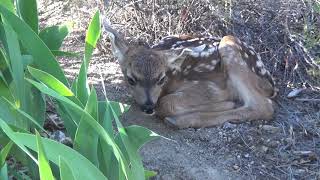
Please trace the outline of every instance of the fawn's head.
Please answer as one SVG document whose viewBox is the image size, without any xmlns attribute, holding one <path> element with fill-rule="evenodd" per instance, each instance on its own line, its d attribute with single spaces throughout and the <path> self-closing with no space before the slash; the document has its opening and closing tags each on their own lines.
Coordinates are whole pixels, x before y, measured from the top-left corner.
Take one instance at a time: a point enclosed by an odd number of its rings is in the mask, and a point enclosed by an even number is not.
<svg viewBox="0 0 320 180">
<path fill-rule="evenodd" d="M 173 65 L 177 63 L 177 59 L 184 57 L 186 53 L 181 51 L 173 50 L 158 50 L 152 49 L 148 47 L 142 46 L 131 46 L 114 30 L 108 25 L 104 24 L 104 27 L 108 34 L 111 40 L 112 50 L 113 53 L 117 58 L 120 64 L 123 73 L 131 94 L 134 98 L 137 103 L 140 107 L 142 111 L 148 114 L 153 114 L 156 105 L 163 88 L 166 83 L 168 78 L 167 75 L 168 71 L 173 70 Z"/>
</svg>

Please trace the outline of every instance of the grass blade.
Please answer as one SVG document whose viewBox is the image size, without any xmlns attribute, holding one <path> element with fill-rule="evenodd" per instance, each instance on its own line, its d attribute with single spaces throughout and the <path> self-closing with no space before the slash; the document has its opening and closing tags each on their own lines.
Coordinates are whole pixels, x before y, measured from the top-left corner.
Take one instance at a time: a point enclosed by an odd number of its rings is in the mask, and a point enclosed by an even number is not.
<svg viewBox="0 0 320 180">
<path fill-rule="evenodd" d="M 89 87 L 87 81 L 87 71 L 89 64 L 90 59 L 93 51 L 100 36 L 101 30 L 99 11 L 97 11 L 91 21 L 89 25 L 88 30 L 86 35 L 85 46 L 85 51 L 84 58 L 82 63 L 77 81 L 77 96 L 82 103 L 85 105 L 89 95 Z"/>
<path fill-rule="evenodd" d="M 75 176 L 73 174 L 72 170 L 69 165 L 67 161 L 62 157 L 60 155 L 59 159 L 60 175 L 61 180 L 75 180 Z"/>
<path fill-rule="evenodd" d="M 111 108 L 113 115 L 114 118 L 118 128 L 118 133 L 115 139 L 117 143 L 126 157 L 127 159 L 131 164 L 131 169 L 134 179 L 143 179 L 145 178 L 145 174 L 142 162 L 142 160 L 138 152 L 138 150 L 141 146 L 142 145 L 148 141 L 154 139 L 158 137 L 158 135 L 149 130 L 148 129 L 137 126 L 133 126 L 126 128 L 124 128 L 112 108 Z"/>
<path fill-rule="evenodd" d="M 15 12 L 15 8 L 13 3 L 12 0 L 0 0 L 0 4 L 1 4 L 13 13 Z"/>
<path fill-rule="evenodd" d="M 41 69 L 42 71 L 47 72 L 52 75 L 60 81 L 65 85 L 68 86 L 68 82 L 63 72 L 55 58 L 48 47 L 45 44 L 31 28 L 24 22 L 0 4 L 0 12 L 10 25 L 17 34 L 23 45 L 27 50 L 29 54 L 33 56 L 33 64 L 37 66 L 37 68 Z M 28 0 L 24 2 L 29 2 Z"/>
<path fill-rule="evenodd" d="M 42 82 L 52 89 L 59 93 L 60 95 L 65 96 L 74 96 L 74 95 L 71 90 L 67 87 L 61 82 L 53 76 L 45 72 L 35 68 L 28 66 L 28 69 L 31 75 L 38 80 Z"/>
<path fill-rule="evenodd" d="M 32 122 L 31 126 L 30 128 L 32 129 L 41 127 L 41 130 L 44 124 L 46 111 L 46 99 L 44 95 L 37 89 L 30 84 L 28 83 L 25 84 L 26 89 L 25 96 L 27 100 L 28 104 L 27 108 L 26 106 L 26 111 L 29 116 L 33 119 L 34 119 L 37 124 L 35 125 L 33 121 Z"/>
<path fill-rule="evenodd" d="M 8 155 L 13 144 L 13 142 L 11 141 L 5 146 L 4 146 L 0 153 L 0 167 L 3 167 L 5 163 L 5 161 L 7 157 L 7 155 Z"/>
<path fill-rule="evenodd" d="M 83 118 L 85 118 L 84 115 L 81 119 L 80 123 L 77 130 L 74 142 L 74 149 L 75 149 L 87 158 L 94 164 L 98 167 L 99 167 L 99 162 L 97 154 L 98 148 L 98 141 L 99 137 L 97 133 Z M 98 117 L 98 104 L 96 91 L 93 87 L 87 103 L 85 110 L 89 114 L 97 121 Z"/>
<path fill-rule="evenodd" d="M 123 173 L 124 173 L 127 179 L 131 179 L 131 175 L 127 173 L 129 173 L 129 165 L 119 148 L 114 141 L 110 136 L 98 122 L 89 114 L 73 102 L 67 98 L 58 94 L 53 90 L 50 89 L 42 84 L 39 83 L 30 79 L 26 79 L 42 92 L 53 97 L 58 100 L 65 103 L 71 108 L 78 114 L 86 117 L 82 119 L 84 120 L 96 131 L 100 138 L 102 138 L 106 143 L 112 147 L 112 150 L 116 158 L 119 163 Z"/>
<path fill-rule="evenodd" d="M 15 107 L 16 106 L 6 99 L 2 97 L 0 97 L 0 118 L 6 119 L 6 123 L 14 125 L 20 128 L 22 128 L 18 125 L 21 124 L 20 121 L 24 121 L 33 123 L 36 127 L 44 131 L 45 131 L 43 128 L 35 119 L 25 112 Z"/>
<path fill-rule="evenodd" d="M 4 120 L 3 121 L 1 117 L 0 119 L 0 126 L 3 131 L 14 143 L 30 157 L 33 161 L 37 162 L 37 161 L 24 145 L 24 142 L 20 140 L 7 124 L 6 124 Z"/>
<path fill-rule="evenodd" d="M 0 179 L 3 180 L 8 180 L 9 179 L 8 175 L 7 164 L 6 163 L 1 167 L 0 168 Z"/>
<path fill-rule="evenodd" d="M 5 19 L 7 18 L 2 18 L 3 22 L 3 26 L 5 31 L 6 39 L 6 43 L 8 47 L 8 53 L 10 60 L 10 67 L 13 80 L 13 84 L 14 88 L 10 89 L 14 92 L 16 106 L 23 109 L 26 107 L 26 103 L 24 94 L 25 90 L 24 73 L 23 65 L 22 61 L 22 57 L 21 55 L 19 42 L 16 34 L 8 23 L 9 22 Z M 22 126 L 26 128 L 26 124 L 20 126 L 22 127 Z"/>
<path fill-rule="evenodd" d="M 50 167 L 49 162 L 47 159 L 45 150 L 44 149 L 40 134 L 36 130 L 36 140 L 37 144 L 38 160 L 38 165 L 39 169 L 40 177 L 41 180 L 54 180 L 54 176 L 53 175 Z"/>
<path fill-rule="evenodd" d="M 18 0 L 16 1 L 17 9 L 18 13 L 21 18 L 30 26 L 35 33 L 38 33 L 38 17 L 37 4 L 37 0 Z"/>
<path fill-rule="evenodd" d="M 50 161 L 57 165 L 59 165 L 59 157 L 62 157 L 71 165 L 69 166 L 74 173 L 75 179 L 90 179 L 105 180 L 106 178 L 93 164 L 80 154 L 71 148 L 55 141 L 46 138 L 42 138 L 42 142 L 45 149 L 46 153 L 47 156 Z M 14 133 L 15 137 L 17 137 L 18 140 L 23 142 L 25 146 L 35 151 L 37 151 L 36 137 L 34 135 L 23 133 Z"/>
<path fill-rule="evenodd" d="M 0 97 L 4 97 L 9 100 L 9 101 L 14 102 L 14 98 L 11 91 L 10 90 L 6 83 L 3 79 L 4 78 L 0 78 Z"/>
</svg>

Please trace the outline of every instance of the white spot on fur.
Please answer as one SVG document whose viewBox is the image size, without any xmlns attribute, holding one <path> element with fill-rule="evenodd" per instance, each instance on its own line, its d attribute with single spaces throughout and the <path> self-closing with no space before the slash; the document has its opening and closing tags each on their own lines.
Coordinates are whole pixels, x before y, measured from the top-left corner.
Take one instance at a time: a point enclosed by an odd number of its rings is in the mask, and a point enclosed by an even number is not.
<svg viewBox="0 0 320 180">
<path fill-rule="evenodd" d="M 255 55 L 255 52 L 251 50 L 249 50 L 249 51 L 251 55 Z"/>
<path fill-rule="evenodd" d="M 211 59 L 211 64 L 215 66 L 216 65 L 218 61 L 213 59 L 212 61 Z"/>
<path fill-rule="evenodd" d="M 189 73 L 189 69 L 184 69 L 183 72 L 184 75 L 187 75 Z"/>
<path fill-rule="evenodd" d="M 207 50 L 209 53 L 210 54 L 211 54 L 217 50 L 217 47 L 215 46 L 213 47 L 212 47 Z M 209 47 L 210 47 L 210 46 L 209 45 Z"/>
<path fill-rule="evenodd" d="M 261 61 L 261 57 L 258 53 L 257 55 L 256 53 L 258 61 Z"/>
<path fill-rule="evenodd" d="M 205 68 L 211 71 L 212 70 L 216 67 L 212 65 L 206 65 Z"/>
<path fill-rule="evenodd" d="M 200 56 L 203 57 L 207 57 L 211 54 L 207 51 L 204 51 L 200 53 Z"/>
<path fill-rule="evenodd" d="M 214 46 L 218 46 L 219 44 L 219 42 L 215 42 L 211 44 Z"/>
<path fill-rule="evenodd" d="M 260 70 L 260 74 L 263 75 L 265 75 L 267 71 L 265 70 L 267 69 L 263 68 Z"/>
<path fill-rule="evenodd" d="M 205 68 L 206 64 L 200 63 L 202 64 L 197 65 L 193 70 L 197 72 L 203 72 L 203 68 Z"/>
<path fill-rule="evenodd" d="M 176 75 L 178 73 L 177 70 L 173 70 L 172 73 L 174 75 Z"/>
<path fill-rule="evenodd" d="M 240 45 L 236 45 L 237 48 L 241 51 L 242 51 L 242 47 Z"/>
<path fill-rule="evenodd" d="M 239 63 L 241 66 L 246 66 L 246 63 L 242 60 L 240 60 Z"/>
<path fill-rule="evenodd" d="M 198 38 L 193 38 L 195 39 L 191 39 L 187 40 L 187 42 L 191 42 L 198 41 L 200 39 Z"/>
<path fill-rule="evenodd" d="M 263 62 L 261 60 L 257 60 L 256 62 L 256 66 L 260 68 L 263 67 Z"/>
<path fill-rule="evenodd" d="M 199 73 L 203 72 L 202 69 L 198 68 L 200 67 L 195 67 L 193 70 L 197 72 L 201 72 Z"/>
<path fill-rule="evenodd" d="M 198 52 L 193 52 L 193 51 L 189 53 L 189 55 L 196 58 L 200 56 L 200 53 Z"/>
<path fill-rule="evenodd" d="M 241 42 L 239 38 L 236 38 L 236 42 L 237 44 L 241 44 Z"/>
<path fill-rule="evenodd" d="M 242 42 L 243 46 L 247 48 L 248 48 L 248 46 L 246 42 Z"/>
</svg>

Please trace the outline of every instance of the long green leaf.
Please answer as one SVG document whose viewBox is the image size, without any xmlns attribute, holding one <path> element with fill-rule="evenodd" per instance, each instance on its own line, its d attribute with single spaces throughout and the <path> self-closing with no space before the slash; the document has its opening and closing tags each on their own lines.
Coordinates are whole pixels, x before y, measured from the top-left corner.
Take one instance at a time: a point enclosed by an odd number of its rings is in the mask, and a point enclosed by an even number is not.
<svg viewBox="0 0 320 180">
<path fill-rule="evenodd" d="M 21 124 L 20 121 L 24 121 L 32 123 L 33 125 L 42 130 L 45 131 L 41 125 L 39 124 L 37 120 L 33 119 L 30 115 L 23 111 L 17 108 L 16 107 L 16 106 L 6 99 L 2 97 L 0 97 L 0 118 L 5 119 L 6 123 L 17 126 L 17 127 L 22 128 L 22 127 L 18 126 Z"/>
<path fill-rule="evenodd" d="M 157 172 L 153 171 L 145 170 L 145 179 L 147 179 L 147 180 L 157 175 Z"/>
<path fill-rule="evenodd" d="M 16 3 L 19 16 L 30 26 L 35 33 L 38 33 L 38 17 L 37 4 L 37 0 L 17 0 Z"/>
<path fill-rule="evenodd" d="M 27 82 L 25 88 L 26 90 L 25 94 L 28 104 L 28 105 L 26 108 L 26 114 L 28 114 L 33 120 L 30 128 L 32 129 L 41 127 L 41 130 L 44 124 L 46 111 L 46 99 L 44 94 L 43 94 L 37 89 L 30 84 L 28 83 Z M 35 120 L 36 124 L 35 126 L 34 122 Z"/>
<path fill-rule="evenodd" d="M 113 112 L 114 118 L 116 122 L 118 129 L 119 132 L 115 139 L 117 143 L 126 156 L 128 161 L 132 164 L 131 169 L 133 173 L 134 179 L 144 179 L 145 177 L 145 172 L 143 167 L 142 160 L 138 152 L 138 150 L 141 146 L 143 144 L 149 141 L 158 137 L 158 135 L 147 129 L 137 126 L 133 126 L 126 128 L 123 127 L 117 116 L 113 110 Z"/>
<path fill-rule="evenodd" d="M 13 144 L 13 142 L 11 141 L 5 146 L 4 146 L 0 153 L 0 167 L 4 167 L 3 166 L 5 163 L 5 159 L 6 161 L 7 155 L 8 155 Z"/>
<path fill-rule="evenodd" d="M 54 50 L 59 50 L 61 46 L 63 41 L 67 35 L 68 35 L 70 26 L 66 25 L 58 25 L 60 26 L 55 26 L 47 27 L 40 31 L 39 36 L 44 42 L 47 45 L 49 49 Z"/>
<path fill-rule="evenodd" d="M 11 71 L 10 63 L 7 57 L 6 56 L 5 50 L 1 48 L 0 49 L 0 78 L 4 81 L 7 86 L 9 86 L 13 80 L 12 76 Z M 4 42 L 5 44 L 7 43 L 5 42 Z"/>
<path fill-rule="evenodd" d="M 8 175 L 7 164 L 6 163 L 1 167 L 0 168 L 0 179 L 3 180 L 8 180 L 9 179 Z"/>
<path fill-rule="evenodd" d="M 14 13 L 15 12 L 15 8 L 12 0 L 0 0 L 0 4 L 1 4 L 9 10 Z"/>
<path fill-rule="evenodd" d="M 129 141 L 133 148 L 136 152 L 146 143 L 156 139 L 160 137 L 159 135 L 148 129 L 140 126 L 134 125 L 130 125 L 132 126 L 125 127 L 125 131 L 128 136 Z"/>
<path fill-rule="evenodd" d="M 91 21 L 89 25 L 88 30 L 86 35 L 85 46 L 85 51 L 84 58 L 82 63 L 77 81 L 77 96 L 82 103 L 85 105 L 89 95 L 89 87 L 87 81 L 87 72 L 89 64 L 90 59 L 93 51 L 100 36 L 101 30 L 100 20 L 99 15 L 99 11 L 97 11 Z"/>
<path fill-rule="evenodd" d="M 98 167 L 99 167 L 99 162 L 97 154 L 98 150 L 98 141 L 99 137 L 96 131 L 84 120 L 85 116 L 84 115 L 81 119 L 75 138 L 74 143 L 74 149 L 81 153 L 83 155 L 87 158 L 94 164 Z M 90 114 L 97 122 L 98 116 L 98 104 L 96 91 L 93 87 L 86 106 L 85 109 L 89 115 Z"/>
<path fill-rule="evenodd" d="M 56 107 L 57 111 L 64 123 L 64 125 L 67 131 L 67 134 L 72 138 L 70 139 L 74 140 L 76 132 L 79 123 L 80 122 L 76 120 L 78 120 L 82 117 L 80 116 L 75 116 L 75 114 L 69 111 L 71 110 L 68 107 L 68 105 L 60 101 L 60 102 L 58 101 L 55 107 Z"/>
<path fill-rule="evenodd" d="M 1 5 L 0 6 L 0 12 L 10 25 L 17 34 L 23 45 L 25 49 L 26 48 L 30 55 L 32 55 L 34 59 L 34 65 L 36 65 L 39 69 L 52 75 L 60 81 L 67 86 L 68 86 L 68 82 L 63 72 L 55 58 L 48 47 L 45 44 L 31 28 L 23 21 L 16 16 Z M 24 2 L 28 2 L 30 1 L 26 1 Z"/>
<path fill-rule="evenodd" d="M 38 163 L 39 168 L 40 178 L 42 180 L 54 180 L 54 176 L 53 175 L 50 167 L 49 162 L 47 159 L 45 150 L 44 149 L 40 134 L 36 131 L 36 140 L 38 156 L 38 160 L 39 164 Z"/>
<path fill-rule="evenodd" d="M 19 42 L 16 34 L 6 19 L 7 18 L 3 18 L 3 26 L 4 28 L 7 41 L 8 50 L 8 54 L 10 58 L 10 66 L 11 72 L 13 79 L 14 88 L 12 89 L 14 92 L 16 101 L 15 102 L 17 107 L 24 109 L 25 109 L 26 105 L 26 100 L 24 94 L 25 90 L 24 73 L 23 65 L 22 61 L 22 57 L 21 55 Z M 21 124 L 21 127 L 27 128 L 27 124 Z"/>
<path fill-rule="evenodd" d="M 7 99 L 12 102 L 14 102 L 14 98 L 12 92 L 11 92 L 9 87 L 7 85 L 5 81 L 1 78 L 0 79 L 0 98 L 1 96 L 6 98 Z"/>
<path fill-rule="evenodd" d="M 112 147 L 107 144 L 104 140 L 100 138 L 99 140 L 98 149 L 99 164 L 99 168 L 104 174 L 107 178 L 112 180 L 117 179 L 119 179 L 119 164 L 116 158 L 113 153 L 112 148 Z M 109 165 L 112 164 L 111 166 Z"/>
<path fill-rule="evenodd" d="M 82 119 L 86 121 L 99 135 L 107 144 L 111 146 L 114 154 L 117 160 L 120 164 L 120 166 L 127 179 L 131 179 L 131 175 L 127 173 L 129 173 L 129 165 L 123 155 L 119 148 L 115 143 L 113 139 L 108 134 L 104 129 L 92 116 L 75 104 L 70 100 L 67 98 L 63 96 L 61 96 L 53 90 L 50 89 L 42 84 L 39 83 L 30 79 L 26 79 L 42 92 L 53 97 L 58 100 L 63 102 L 69 105 L 70 108 L 74 109 L 75 112 L 81 115 L 83 115 L 86 117 Z"/>
<path fill-rule="evenodd" d="M 63 157 L 67 162 L 71 164 L 70 168 L 71 168 L 75 175 L 75 179 L 84 180 L 90 179 L 105 180 L 106 178 L 93 164 L 80 154 L 74 150 L 69 147 L 55 141 L 46 138 L 42 138 L 42 142 L 44 147 L 45 152 L 46 152 L 48 159 L 57 165 L 59 164 L 59 157 Z M 17 142 L 22 142 L 23 145 L 37 152 L 36 136 L 34 135 L 23 133 L 16 133 L 9 129 L 11 135 L 13 135 L 12 141 Z M 1 125 L 3 121 L 0 120 Z"/>
<path fill-rule="evenodd" d="M 75 180 L 75 177 L 69 164 L 64 158 L 60 156 L 59 159 L 60 174 L 61 180 Z"/>
<path fill-rule="evenodd" d="M 74 96 L 74 95 L 71 90 L 62 83 L 57 79 L 53 76 L 45 72 L 35 68 L 29 66 L 28 69 L 32 76 L 38 80 L 44 83 L 49 87 L 59 93 L 60 95 L 65 96 Z"/>
<path fill-rule="evenodd" d="M 19 139 L 18 138 L 16 135 L 11 129 L 5 122 L 5 121 L 1 119 L 3 118 L 0 118 L 0 126 L 3 131 L 14 143 L 30 157 L 33 161 L 37 162 L 37 161 L 33 156 L 28 150 L 25 146 L 23 141 Z"/>
</svg>

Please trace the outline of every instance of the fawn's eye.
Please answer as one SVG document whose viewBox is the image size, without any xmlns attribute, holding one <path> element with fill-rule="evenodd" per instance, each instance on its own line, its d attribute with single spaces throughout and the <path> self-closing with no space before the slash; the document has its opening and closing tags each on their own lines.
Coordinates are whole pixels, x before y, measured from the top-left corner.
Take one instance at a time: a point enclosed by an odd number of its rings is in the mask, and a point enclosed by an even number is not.
<svg viewBox="0 0 320 180">
<path fill-rule="evenodd" d="M 159 85 L 163 85 L 166 79 L 166 76 L 164 76 L 160 78 L 157 83 Z"/>
<path fill-rule="evenodd" d="M 131 77 L 127 77 L 128 81 L 129 84 L 133 86 L 136 85 L 136 81 L 132 78 Z"/>
</svg>

